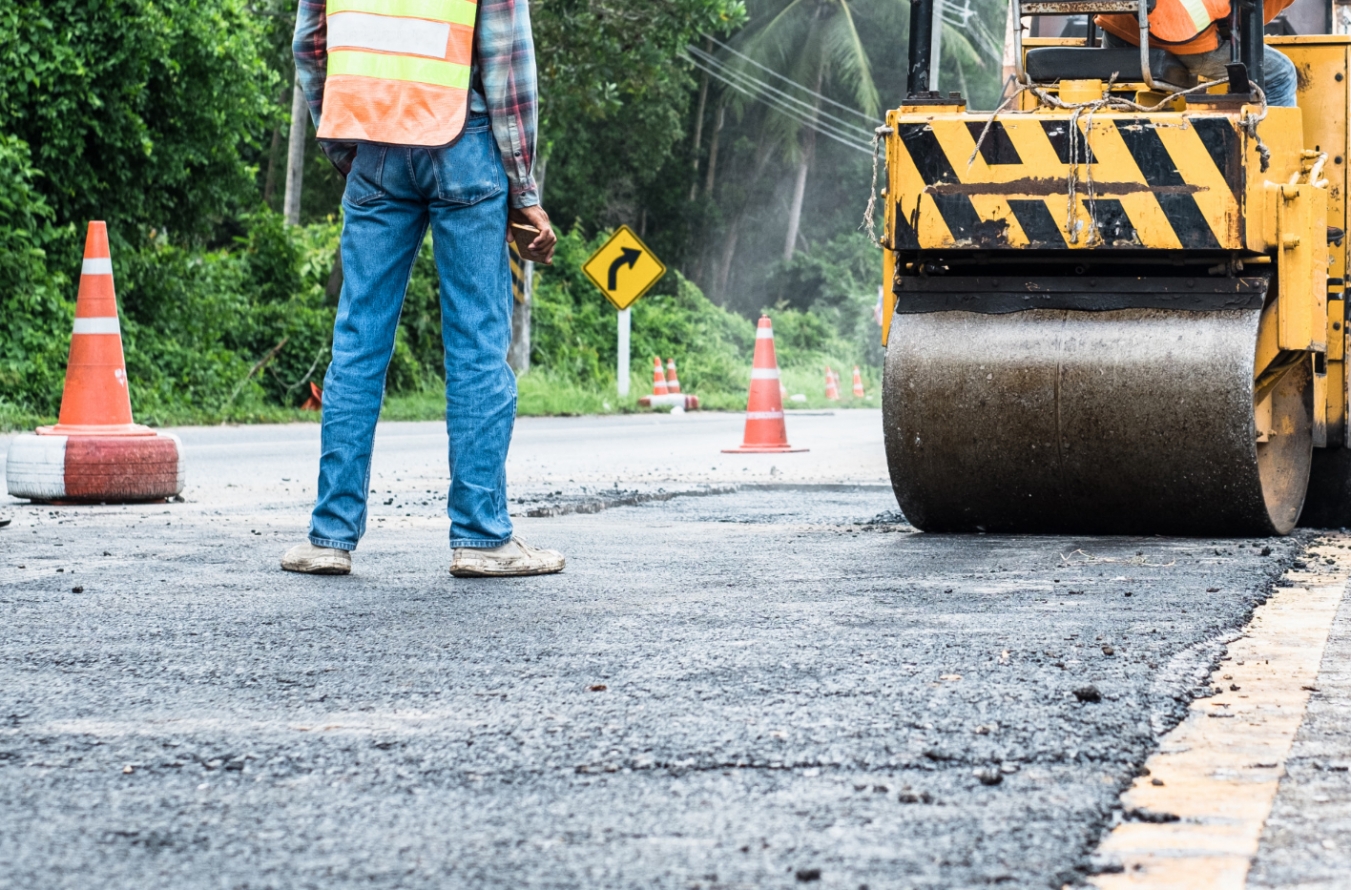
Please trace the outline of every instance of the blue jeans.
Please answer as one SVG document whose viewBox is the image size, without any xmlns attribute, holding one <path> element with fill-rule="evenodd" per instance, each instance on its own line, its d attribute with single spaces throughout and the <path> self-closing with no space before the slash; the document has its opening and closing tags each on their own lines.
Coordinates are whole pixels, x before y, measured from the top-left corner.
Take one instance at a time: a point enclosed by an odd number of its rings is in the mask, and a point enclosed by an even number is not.
<svg viewBox="0 0 1351 890">
<path fill-rule="evenodd" d="M 325 379 L 318 497 L 308 534 L 313 545 L 353 551 L 365 531 L 374 435 L 402 307 L 412 268 L 430 225 L 439 275 L 449 443 L 451 547 L 496 548 L 513 534 L 506 501 L 505 463 L 515 416 L 517 383 L 505 360 L 511 336 L 512 293 L 506 245 L 507 181 L 487 115 L 472 115 L 460 140 L 451 147 L 431 149 L 361 144 L 346 183 L 341 247 L 344 281 L 335 323 L 332 357 Z"/>
<path fill-rule="evenodd" d="M 1282 53 L 1270 46 L 1264 46 L 1263 69 L 1265 83 L 1264 90 L 1268 105 L 1275 107 L 1296 107 L 1297 73 L 1292 61 Z M 1214 79 L 1224 78 L 1227 74 L 1226 66 L 1231 58 L 1229 41 L 1222 40 L 1218 49 L 1204 53 L 1179 55 L 1178 59 L 1195 75 L 1202 75 Z"/>
</svg>

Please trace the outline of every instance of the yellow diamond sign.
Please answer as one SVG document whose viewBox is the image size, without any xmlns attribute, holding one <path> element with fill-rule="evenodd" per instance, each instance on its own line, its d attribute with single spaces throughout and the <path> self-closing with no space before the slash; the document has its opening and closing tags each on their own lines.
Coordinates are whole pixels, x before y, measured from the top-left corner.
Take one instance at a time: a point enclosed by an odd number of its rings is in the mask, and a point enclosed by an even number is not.
<svg viewBox="0 0 1351 890">
<path fill-rule="evenodd" d="M 611 303 L 619 310 L 627 309 L 650 289 L 666 273 L 666 267 L 626 224 L 618 228 L 610 238 L 583 266 L 583 271 Z"/>
</svg>

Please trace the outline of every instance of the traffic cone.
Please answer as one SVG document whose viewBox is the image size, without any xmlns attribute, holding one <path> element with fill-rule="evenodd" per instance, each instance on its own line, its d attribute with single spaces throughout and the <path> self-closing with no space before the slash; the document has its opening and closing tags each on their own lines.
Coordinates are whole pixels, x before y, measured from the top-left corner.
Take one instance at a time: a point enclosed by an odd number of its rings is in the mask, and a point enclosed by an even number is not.
<svg viewBox="0 0 1351 890">
<path fill-rule="evenodd" d="M 837 377 L 831 368 L 827 365 L 826 370 L 826 385 L 825 396 L 827 400 L 840 400 Z"/>
<path fill-rule="evenodd" d="M 792 449 L 787 440 L 771 321 L 763 315 L 758 324 L 743 443 L 739 448 L 723 449 L 723 453 L 775 453 L 805 451 L 809 449 Z"/>
<path fill-rule="evenodd" d="M 309 383 L 310 394 L 301 406 L 301 410 L 314 411 L 322 411 L 323 390 L 315 383 L 311 380 Z"/>
<path fill-rule="evenodd" d="M 673 358 L 667 360 L 666 371 L 666 378 L 668 393 L 673 394 L 677 394 L 681 393 L 681 386 L 677 374 L 676 364 Z"/>
<path fill-rule="evenodd" d="M 89 223 L 64 389 L 58 424 L 16 437 L 11 445 L 6 466 L 7 490 L 12 496 L 42 501 L 111 502 L 158 500 L 179 494 L 184 482 L 179 438 L 133 423 L 105 222 Z"/>
<path fill-rule="evenodd" d="M 865 398 L 865 393 L 859 368 L 856 365 L 853 370 L 853 395 L 857 398 Z"/>
<path fill-rule="evenodd" d="M 669 392 L 660 357 L 654 357 L 653 385 L 652 395 L 667 395 Z"/>
</svg>

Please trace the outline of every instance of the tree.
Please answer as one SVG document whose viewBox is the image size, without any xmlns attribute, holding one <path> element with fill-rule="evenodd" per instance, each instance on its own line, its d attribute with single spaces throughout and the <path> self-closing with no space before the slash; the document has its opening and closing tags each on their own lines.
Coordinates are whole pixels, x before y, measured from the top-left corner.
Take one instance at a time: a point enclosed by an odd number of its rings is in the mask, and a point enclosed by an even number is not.
<svg viewBox="0 0 1351 890">
<path fill-rule="evenodd" d="M 705 32 L 724 34 L 741 25 L 745 17 L 744 0 L 537 0 L 532 5 L 541 93 L 541 153 L 550 163 L 550 194 L 545 204 L 563 225 L 579 217 L 596 226 L 638 222 L 640 193 L 657 178 L 676 147 L 685 139 L 685 124 L 696 87 L 688 65 L 680 59 L 685 46 Z M 680 188 L 688 191 L 690 179 L 681 177 Z"/>
<path fill-rule="evenodd" d="M 744 32 L 736 42 L 748 58 L 780 73 L 799 84 L 810 86 L 814 94 L 838 86 L 850 91 L 857 106 L 865 113 L 876 116 L 879 102 L 870 62 L 857 26 L 856 7 L 866 0 L 761 0 L 751 6 L 752 22 L 763 21 Z M 766 118 L 767 135 L 786 145 L 789 159 L 797 162 L 783 255 L 784 262 L 790 261 L 796 248 L 809 170 L 815 153 L 815 130 L 793 117 L 772 111 Z M 819 98 L 812 107 L 811 120 L 815 121 L 820 111 Z M 735 64 L 744 69 L 751 62 L 739 61 Z M 899 0 L 874 0 L 874 2 L 899 3 Z"/>
<path fill-rule="evenodd" d="M 35 182 L 59 224 L 107 219 L 114 237 L 128 237 L 132 228 L 155 228 L 186 239 L 207 237 L 228 211 L 255 200 L 254 173 L 244 154 L 259 147 L 276 89 L 273 74 L 261 58 L 258 21 L 240 0 L 9 0 L 0 7 L 0 113 L 7 134 L 27 143 L 34 166 L 44 174 Z"/>
</svg>

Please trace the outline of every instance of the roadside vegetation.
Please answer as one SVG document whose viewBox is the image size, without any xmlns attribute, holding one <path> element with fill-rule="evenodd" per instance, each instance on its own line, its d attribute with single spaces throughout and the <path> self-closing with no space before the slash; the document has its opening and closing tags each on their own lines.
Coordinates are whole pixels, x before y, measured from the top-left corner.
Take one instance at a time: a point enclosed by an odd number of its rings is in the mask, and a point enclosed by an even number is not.
<svg viewBox="0 0 1351 890">
<path fill-rule="evenodd" d="M 744 408 L 757 316 L 766 311 L 774 321 L 780 365 L 793 407 L 824 407 L 824 367 L 841 376 L 842 406 L 877 403 L 881 356 L 875 319 L 880 259 L 858 225 L 871 174 L 870 121 L 901 94 L 908 8 L 902 0 L 537 0 L 533 3 L 542 92 L 540 171 L 545 201 L 561 237 L 556 264 L 535 274 L 529 370 L 519 376 L 521 414 L 630 412 L 650 386 L 652 356 L 676 359 L 682 384 L 712 410 Z M 310 142 L 296 226 L 281 217 L 293 72 L 289 56 L 294 0 L 10 0 L 0 13 L 0 430 L 54 419 L 60 398 L 86 221 L 103 218 L 109 225 L 133 403 L 139 421 L 155 424 L 313 420 L 300 406 L 324 374 L 341 276 L 335 265 L 342 180 Z M 387 418 L 437 418 L 443 406 L 437 281 L 429 250 L 424 249 L 413 274 L 388 380 Z M 621 222 L 637 230 L 672 270 L 633 310 L 631 396 L 622 403 L 615 394 L 615 313 L 579 271 L 590 252 Z M 998 65 L 975 28 L 945 30 L 945 84 L 988 105 L 998 93 Z M 1003 8 L 985 0 L 966 6 L 968 19 L 1002 24 Z M 860 366 L 869 398 L 853 400 L 849 374 Z M 823 107 L 859 123 L 852 129 L 827 126 Z"/>
</svg>

